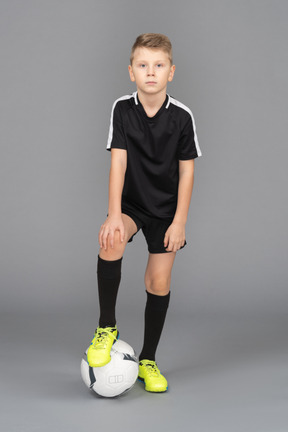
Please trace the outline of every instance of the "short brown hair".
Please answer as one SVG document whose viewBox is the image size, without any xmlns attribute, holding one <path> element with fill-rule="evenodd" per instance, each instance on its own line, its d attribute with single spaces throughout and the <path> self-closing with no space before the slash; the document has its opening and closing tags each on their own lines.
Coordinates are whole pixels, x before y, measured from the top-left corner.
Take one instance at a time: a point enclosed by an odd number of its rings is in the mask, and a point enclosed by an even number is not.
<svg viewBox="0 0 288 432">
<path fill-rule="evenodd" d="M 130 58 L 130 64 L 132 65 L 135 50 L 139 47 L 152 48 L 156 49 L 157 48 L 162 50 L 168 54 L 171 65 L 173 64 L 172 55 L 172 45 L 169 39 L 166 35 L 157 33 L 145 33 L 138 36 L 132 47 Z"/>
</svg>

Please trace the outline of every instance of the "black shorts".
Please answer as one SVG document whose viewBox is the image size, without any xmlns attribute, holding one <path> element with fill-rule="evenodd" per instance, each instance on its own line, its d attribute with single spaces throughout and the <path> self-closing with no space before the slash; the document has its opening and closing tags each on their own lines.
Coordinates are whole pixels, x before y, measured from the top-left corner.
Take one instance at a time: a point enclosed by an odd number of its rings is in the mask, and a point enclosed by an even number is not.
<svg viewBox="0 0 288 432">
<path fill-rule="evenodd" d="M 137 231 L 127 242 L 132 242 L 134 237 L 138 232 L 141 228 L 147 243 L 148 247 L 148 251 L 151 253 L 170 253 L 164 247 L 164 240 L 165 234 L 168 228 L 172 224 L 173 218 L 166 219 L 162 219 L 150 217 L 144 214 L 132 205 L 122 201 L 122 213 L 123 213 L 131 217 L 137 226 Z M 187 244 L 186 239 L 184 245 L 179 249 L 181 249 Z"/>
</svg>

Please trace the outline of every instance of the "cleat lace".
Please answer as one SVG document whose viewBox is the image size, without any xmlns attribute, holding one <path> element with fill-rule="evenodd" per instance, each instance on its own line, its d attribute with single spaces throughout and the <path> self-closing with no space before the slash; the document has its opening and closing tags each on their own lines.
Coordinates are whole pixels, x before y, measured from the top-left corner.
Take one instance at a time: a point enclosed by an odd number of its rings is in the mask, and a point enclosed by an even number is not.
<svg viewBox="0 0 288 432">
<path fill-rule="evenodd" d="M 113 333 L 113 330 L 114 332 L 115 328 L 101 328 L 99 327 L 96 331 L 96 335 L 95 339 L 93 343 L 93 347 L 96 349 L 104 349 L 106 348 L 110 338 L 112 337 L 113 339 L 117 340 L 117 339 Z"/>
<path fill-rule="evenodd" d="M 155 362 L 151 362 L 149 363 L 143 363 L 143 365 L 146 369 L 149 376 L 157 377 L 160 376 L 160 371 Z"/>
</svg>

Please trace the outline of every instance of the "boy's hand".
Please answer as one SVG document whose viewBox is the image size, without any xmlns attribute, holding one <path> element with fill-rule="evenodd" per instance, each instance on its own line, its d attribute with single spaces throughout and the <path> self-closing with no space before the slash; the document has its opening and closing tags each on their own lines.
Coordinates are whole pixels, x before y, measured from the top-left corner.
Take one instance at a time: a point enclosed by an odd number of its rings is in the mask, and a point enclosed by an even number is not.
<svg viewBox="0 0 288 432">
<path fill-rule="evenodd" d="M 108 244 L 108 240 L 112 249 L 114 246 L 114 235 L 116 230 L 120 230 L 120 239 L 122 243 L 124 240 L 124 226 L 123 221 L 121 216 L 118 217 L 114 216 L 108 216 L 106 220 L 103 225 L 101 225 L 98 238 L 99 240 L 100 247 L 105 249 L 106 251 Z M 109 236 L 109 241 L 108 238 L 108 234 Z"/>
<path fill-rule="evenodd" d="M 172 223 L 167 230 L 165 234 L 164 241 L 164 246 L 167 251 L 171 251 L 175 252 L 181 248 L 185 243 L 185 224 L 172 222 Z"/>
</svg>

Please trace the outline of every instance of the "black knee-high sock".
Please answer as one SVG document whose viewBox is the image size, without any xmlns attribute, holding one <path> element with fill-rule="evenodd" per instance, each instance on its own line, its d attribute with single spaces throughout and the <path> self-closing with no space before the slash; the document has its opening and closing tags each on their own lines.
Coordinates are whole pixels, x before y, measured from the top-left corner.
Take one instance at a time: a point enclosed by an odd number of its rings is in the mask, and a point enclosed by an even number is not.
<svg viewBox="0 0 288 432">
<path fill-rule="evenodd" d="M 121 266 L 123 257 L 117 260 L 111 261 L 104 260 L 98 255 L 97 273 L 99 301 L 100 310 L 99 327 L 114 327 L 116 324 L 115 311 L 117 295 L 120 282 L 121 278 Z"/>
<path fill-rule="evenodd" d="M 155 355 L 156 351 L 160 338 L 164 324 L 168 307 L 170 298 L 170 292 L 164 296 L 160 296 L 154 295 L 146 291 L 147 295 L 147 299 L 145 311 L 145 321 L 144 338 L 144 342 L 142 350 L 139 356 L 139 360 L 146 359 L 155 361 Z"/>
</svg>

